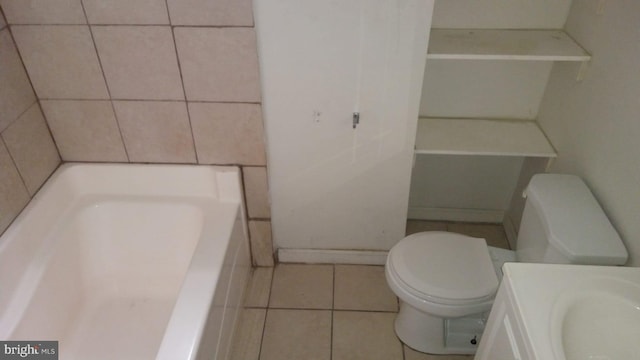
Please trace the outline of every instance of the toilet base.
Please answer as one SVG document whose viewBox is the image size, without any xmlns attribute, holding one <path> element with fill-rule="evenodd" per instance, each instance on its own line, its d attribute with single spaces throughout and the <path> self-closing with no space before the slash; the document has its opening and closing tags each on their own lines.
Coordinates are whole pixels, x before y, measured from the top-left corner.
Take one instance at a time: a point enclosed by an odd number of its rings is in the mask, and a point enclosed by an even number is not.
<svg viewBox="0 0 640 360">
<path fill-rule="evenodd" d="M 482 314 L 459 318 L 447 319 L 439 317 L 423 312 L 400 300 L 400 310 L 395 321 L 395 332 L 402 342 L 411 348 L 418 351 L 433 354 L 475 354 L 484 326 L 484 322 Z M 472 342 L 475 337 L 475 344 Z"/>
</svg>

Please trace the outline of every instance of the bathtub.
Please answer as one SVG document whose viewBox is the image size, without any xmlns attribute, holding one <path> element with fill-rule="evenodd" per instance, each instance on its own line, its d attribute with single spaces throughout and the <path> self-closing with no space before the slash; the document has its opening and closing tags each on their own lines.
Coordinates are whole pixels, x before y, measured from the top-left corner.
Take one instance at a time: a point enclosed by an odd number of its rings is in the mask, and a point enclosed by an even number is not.
<svg viewBox="0 0 640 360">
<path fill-rule="evenodd" d="M 0 239 L 0 340 L 58 340 L 60 359 L 153 359 L 164 360 L 229 358 L 230 345 L 250 268 L 250 260 L 239 170 L 231 167 L 164 165 L 96 164 L 65 164 L 58 169 Z"/>
</svg>

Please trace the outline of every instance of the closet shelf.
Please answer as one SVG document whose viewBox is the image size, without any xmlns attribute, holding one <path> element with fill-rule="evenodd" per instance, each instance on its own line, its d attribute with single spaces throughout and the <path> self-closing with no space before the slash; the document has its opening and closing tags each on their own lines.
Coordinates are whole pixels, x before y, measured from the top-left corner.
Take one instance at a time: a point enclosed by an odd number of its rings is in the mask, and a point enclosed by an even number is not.
<svg viewBox="0 0 640 360">
<path fill-rule="evenodd" d="M 456 119 L 419 118 L 415 150 L 415 154 L 486 155 L 540 157 L 552 158 L 557 156 L 555 151 L 535 121 L 513 120 Z"/>
<path fill-rule="evenodd" d="M 590 61 L 590 55 L 579 45 L 564 32 L 560 30 L 485 30 L 453 29 L 432 29 L 430 37 L 427 59 L 493 60 L 561 61 Z"/>
</svg>

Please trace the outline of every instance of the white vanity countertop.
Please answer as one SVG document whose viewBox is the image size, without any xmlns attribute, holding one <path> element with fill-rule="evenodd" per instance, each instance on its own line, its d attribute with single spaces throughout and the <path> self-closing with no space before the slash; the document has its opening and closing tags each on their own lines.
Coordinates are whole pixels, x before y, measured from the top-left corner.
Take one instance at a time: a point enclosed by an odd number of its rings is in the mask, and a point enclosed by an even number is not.
<svg viewBox="0 0 640 360">
<path fill-rule="evenodd" d="M 537 359 L 548 359 L 565 360 L 565 355 L 561 349 L 562 343 L 562 323 L 568 304 L 583 299 L 592 299 L 596 296 L 606 296 L 619 293 L 619 289 L 624 288 L 624 296 L 640 303 L 640 268 L 599 266 L 514 263 L 506 263 L 503 268 L 504 280 L 508 282 L 510 290 L 510 295 L 515 303 L 520 322 L 531 346 L 531 350 Z M 589 337 L 585 336 L 585 342 Z"/>
</svg>

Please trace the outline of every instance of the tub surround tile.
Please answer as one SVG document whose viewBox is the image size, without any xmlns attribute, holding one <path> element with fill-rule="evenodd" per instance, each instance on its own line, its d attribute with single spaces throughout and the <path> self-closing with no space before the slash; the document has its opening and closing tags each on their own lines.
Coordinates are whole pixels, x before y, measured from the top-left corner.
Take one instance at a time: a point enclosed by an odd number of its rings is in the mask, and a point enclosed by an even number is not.
<svg viewBox="0 0 640 360">
<path fill-rule="evenodd" d="M 83 0 L 85 10 L 90 24 L 129 24 L 133 25 L 154 24 L 169 24 L 167 8 L 164 0 Z"/>
<path fill-rule="evenodd" d="M 266 315 L 266 309 L 242 309 L 239 320 L 239 326 L 232 344 L 232 351 L 231 359 L 236 360 L 258 360 L 259 358 L 262 337 Z"/>
<path fill-rule="evenodd" d="M 471 360 L 475 357 L 472 355 L 436 355 L 428 354 L 416 351 L 410 348 L 405 345 L 404 348 L 405 360 Z"/>
<path fill-rule="evenodd" d="M 109 99 L 107 89 L 88 26 L 78 26 L 74 25 L 62 26 L 38 26 L 23 25 L 12 27 L 13 34 L 36 92 L 40 99 Z"/>
<path fill-rule="evenodd" d="M 274 266 L 274 253 L 272 241 L 271 221 L 253 220 L 249 220 L 249 227 L 251 250 L 254 266 L 261 266 L 270 267 Z"/>
<path fill-rule="evenodd" d="M 261 350 L 260 360 L 302 359 L 311 360 L 329 360 L 331 356 L 331 311 L 313 310 L 286 310 L 268 309 L 267 314 Z"/>
<path fill-rule="evenodd" d="M 266 159 L 261 105 L 252 104 L 206 103 L 189 103 L 189 109 L 199 163 L 204 164 L 222 164 L 259 165 L 266 165 Z"/>
<path fill-rule="evenodd" d="M 360 312 L 340 311 L 333 311 L 333 360 L 403 360 L 402 344 L 395 335 L 393 325 L 396 314 L 392 313 Z"/>
<path fill-rule="evenodd" d="M 3 141 L 0 141 L 0 234 L 2 234 L 28 202 L 30 198 L 26 188 L 5 146 Z"/>
<path fill-rule="evenodd" d="M 192 135 L 188 117 L 186 103 L 182 102 L 165 102 L 113 101 L 116 114 L 130 161 L 134 162 L 179 163 L 195 163 L 196 159 Z"/>
<path fill-rule="evenodd" d="M 279 264 L 275 267 L 269 307 L 274 308 L 301 309 L 331 309 L 333 300 L 333 265 L 308 265 L 286 264 Z"/>
<path fill-rule="evenodd" d="M 49 100 L 41 102 L 44 112 L 61 155 L 63 161 L 127 162 L 127 157 L 118 126 L 110 101 L 79 101 Z"/>
<path fill-rule="evenodd" d="M 184 100 L 184 95 L 170 26 L 141 27 L 137 26 L 99 26 L 92 28 L 96 45 L 111 95 L 115 99 Z"/>
<path fill-rule="evenodd" d="M 436 221 L 414 220 L 407 220 L 406 227 L 406 232 L 405 232 L 407 236 L 415 233 L 429 231 L 447 231 L 447 223 L 445 222 Z"/>
<path fill-rule="evenodd" d="M 482 238 L 486 239 L 488 245 L 505 249 L 509 249 L 509 245 L 502 224 L 486 224 L 464 223 L 450 223 L 448 226 L 448 231 L 463 234 L 469 236 Z"/>
<path fill-rule="evenodd" d="M 247 294 L 245 300 L 245 307 L 254 308 L 266 308 L 268 305 L 273 273 L 273 267 L 254 267 L 252 273 L 252 274 L 247 286 Z"/>
<path fill-rule="evenodd" d="M 14 121 L 37 100 L 28 79 L 27 74 L 22 64 L 8 29 L 5 29 L 0 32 L 0 85 L 0 125 L 0 132 Z"/>
<path fill-rule="evenodd" d="M 243 167 L 243 175 L 247 208 L 249 218 L 271 218 L 268 188 L 268 181 L 266 167 Z"/>
<path fill-rule="evenodd" d="M 346 310 L 381 311 L 398 312 L 398 302 L 396 297 L 392 291 L 388 287 L 383 266 L 340 265 L 335 265 L 334 309 Z"/>
<path fill-rule="evenodd" d="M 86 21 L 80 0 L 0 0 L 0 4 L 10 24 L 85 24 Z"/>
<path fill-rule="evenodd" d="M 193 101 L 246 102 L 260 102 L 260 85 L 256 39 L 254 28 L 188 28 L 175 28 L 175 39 L 180 60 L 187 99 Z"/>
<path fill-rule="evenodd" d="M 252 0 L 168 0 L 167 3 L 170 11 L 172 24 L 178 25 L 217 26 L 253 26 L 252 4 Z"/>
<path fill-rule="evenodd" d="M 60 163 L 60 158 L 57 150 L 38 104 L 34 105 L 2 133 L 2 137 L 17 167 L 30 195 L 33 196 L 44 182 Z"/>
</svg>

